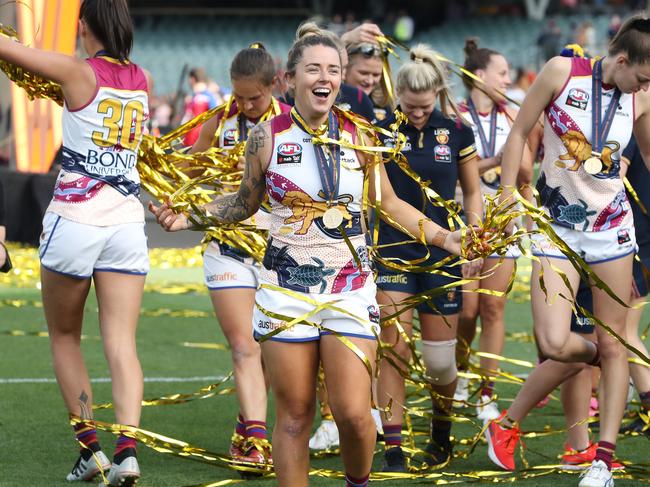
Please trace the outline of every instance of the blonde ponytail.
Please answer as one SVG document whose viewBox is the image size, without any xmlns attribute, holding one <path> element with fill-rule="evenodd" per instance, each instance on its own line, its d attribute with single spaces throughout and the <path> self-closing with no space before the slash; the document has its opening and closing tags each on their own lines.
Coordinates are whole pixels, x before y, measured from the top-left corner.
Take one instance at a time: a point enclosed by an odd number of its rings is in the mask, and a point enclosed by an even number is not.
<svg viewBox="0 0 650 487">
<path fill-rule="evenodd" d="M 410 49 L 410 61 L 401 66 L 397 74 L 396 85 L 397 94 L 408 90 L 413 92 L 434 91 L 438 93 L 441 110 L 445 116 L 450 117 L 456 116 L 463 120 L 452 95 L 448 82 L 448 74 L 446 68 L 440 60 L 436 51 L 426 44 L 419 44 Z"/>
</svg>

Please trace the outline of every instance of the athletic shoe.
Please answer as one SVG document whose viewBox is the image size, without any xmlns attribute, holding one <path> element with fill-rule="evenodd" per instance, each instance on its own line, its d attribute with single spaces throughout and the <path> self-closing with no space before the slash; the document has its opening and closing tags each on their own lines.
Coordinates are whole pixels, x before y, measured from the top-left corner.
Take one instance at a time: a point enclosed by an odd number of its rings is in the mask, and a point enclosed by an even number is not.
<svg viewBox="0 0 650 487">
<path fill-rule="evenodd" d="M 100 450 L 94 453 L 89 449 L 84 448 L 76 462 L 72 470 L 66 477 L 66 481 L 90 481 L 101 472 L 108 470 L 112 465 L 104 453 Z"/>
<path fill-rule="evenodd" d="M 647 422 L 638 415 L 632 422 L 620 428 L 619 433 L 624 434 L 631 435 L 636 434 L 645 435 L 650 437 L 650 422 Z"/>
<path fill-rule="evenodd" d="M 486 395 L 482 395 L 480 399 L 476 408 L 477 414 L 477 418 L 485 423 L 489 421 L 498 419 L 500 415 L 497 404 L 493 401 L 491 397 Z"/>
<path fill-rule="evenodd" d="M 339 432 L 336 423 L 332 420 L 323 420 L 309 441 L 309 448 L 313 450 L 328 450 L 334 447 L 339 447 Z"/>
<path fill-rule="evenodd" d="M 236 433 L 233 433 L 230 444 L 228 453 L 231 457 L 235 458 L 241 456 L 242 454 L 241 446 L 245 440 L 242 436 Z"/>
<path fill-rule="evenodd" d="M 113 463 L 107 477 L 108 483 L 104 485 L 111 487 L 131 487 L 135 485 L 140 477 L 140 471 L 137 459 L 135 456 L 128 456 L 119 464 Z"/>
<path fill-rule="evenodd" d="M 485 432 L 488 445 L 488 455 L 491 461 L 503 469 L 511 471 L 515 470 L 514 452 L 519 441 L 521 432 L 518 426 L 507 428 L 501 426 L 500 422 L 505 416 L 507 411 L 503 411 L 497 420 L 490 421 Z"/>
<path fill-rule="evenodd" d="M 608 469 L 606 464 L 602 460 L 594 461 L 589 468 L 581 475 L 581 480 L 578 485 L 581 487 L 614 487 L 614 482 L 611 471 Z"/>
<path fill-rule="evenodd" d="M 424 458 L 424 463 L 430 467 L 447 464 L 451 460 L 453 447 L 449 438 L 447 441 L 439 443 L 431 439 L 429 443 L 426 445 L 425 450 L 426 454 Z"/>
<path fill-rule="evenodd" d="M 467 407 L 466 403 L 469 399 L 469 379 L 464 377 L 458 376 L 457 385 L 453 400 L 456 402 L 455 407 Z"/>
<path fill-rule="evenodd" d="M 550 400 L 550 396 L 548 395 L 546 396 L 536 404 L 536 408 L 543 408 L 548 404 Z"/>
<path fill-rule="evenodd" d="M 256 439 L 254 445 L 249 439 L 247 444 L 242 445 L 240 451 L 239 455 L 232 455 L 234 462 L 242 463 L 252 470 L 242 470 L 239 472 L 242 478 L 248 480 L 260 477 L 266 472 L 269 472 L 273 463 L 271 452 L 271 446 L 268 440 Z"/>
<path fill-rule="evenodd" d="M 398 446 L 385 450 L 384 454 L 384 458 L 381 472 L 407 472 L 406 459 L 403 452 L 402 448 Z"/>
<path fill-rule="evenodd" d="M 595 459 L 596 453 L 598 447 L 597 443 L 590 443 L 588 448 L 582 451 L 578 451 L 571 448 L 569 444 L 565 442 L 564 449 L 564 453 L 561 458 L 562 468 L 566 470 L 583 470 L 589 467 Z M 611 469 L 614 470 L 621 470 L 625 468 L 623 464 L 616 462 L 612 462 Z"/>
</svg>

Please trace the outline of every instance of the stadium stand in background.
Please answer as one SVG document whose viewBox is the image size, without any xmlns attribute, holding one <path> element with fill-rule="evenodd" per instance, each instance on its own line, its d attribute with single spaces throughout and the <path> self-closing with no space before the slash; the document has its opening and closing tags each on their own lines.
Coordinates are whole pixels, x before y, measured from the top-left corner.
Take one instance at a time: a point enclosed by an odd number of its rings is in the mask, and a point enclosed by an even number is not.
<svg viewBox="0 0 650 487">
<path fill-rule="evenodd" d="M 211 78 L 224 88 L 228 87 L 228 67 L 235 53 L 253 41 L 262 41 L 275 58 L 283 61 L 290 46 L 297 26 L 304 19 L 294 17 L 180 16 L 138 17 L 135 44 L 133 54 L 134 61 L 150 70 L 156 81 L 156 94 L 172 93 L 176 90 L 183 65 L 203 66 Z M 525 66 L 535 68 L 544 61 L 540 57 L 537 39 L 546 21 L 538 21 L 512 16 L 489 16 L 489 23 L 486 17 L 476 17 L 447 23 L 416 33 L 412 43 L 427 42 L 444 55 L 458 62 L 463 60 L 462 50 L 465 38 L 469 36 L 479 37 L 481 45 L 497 49 L 509 59 L 514 67 Z M 573 26 L 592 21 L 601 50 L 606 44 L 610 16 L 574 15 L 554 18 L 563 33 L 562 43 L 566 43 L 570 38 Z"/>
</svg>

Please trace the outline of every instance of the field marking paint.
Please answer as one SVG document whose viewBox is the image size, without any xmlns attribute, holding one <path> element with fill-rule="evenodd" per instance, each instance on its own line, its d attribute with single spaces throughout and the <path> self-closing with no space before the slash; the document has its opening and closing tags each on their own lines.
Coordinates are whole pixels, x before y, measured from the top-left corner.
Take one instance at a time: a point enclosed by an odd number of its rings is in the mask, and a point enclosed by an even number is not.
<svg viewBox="0 0 650 487">
<path fill-rule="evenodd" d="M 192 377 L 144 377 L 144 383 L 172 383 L 195 382 L 218 382 L 224 380 L 227 376 L 196 376 Z M 0 378 L 0 384 L 27 384 L 50 383 L 56 383 L 56 378 Z M 92 378 L 90 383 L 110 383 L 111 379 L 108 377 L 103 377 L 99 378 Z"/>
</svg>

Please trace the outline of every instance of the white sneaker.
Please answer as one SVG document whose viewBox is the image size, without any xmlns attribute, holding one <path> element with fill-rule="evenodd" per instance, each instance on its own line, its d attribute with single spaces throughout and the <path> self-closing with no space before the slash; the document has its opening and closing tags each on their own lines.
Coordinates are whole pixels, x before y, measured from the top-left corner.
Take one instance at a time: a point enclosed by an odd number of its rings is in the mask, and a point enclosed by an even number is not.
<svg viewBox="0 0 650 487">
<path fill-rule="evenodd" d="M 466 402 L 469 398 L 469 379 L 464 377 L 459 376 L 457 382 L 457 387 L 454 395 L 455 407 L 466 407 Z"/>
<path fill-rule="evenodd" d="M 383 435 L 383 426 L 379 410 L 375 409 L 376 408 L 371 408 L 371 413 L 376 426 L 376 429 L 378 433 Z"/>
<path fill-rule="evenodd" d="M 99 450 L 85 460 L 84 456 L 80 455 L 71 472 L 66 477 L 66 481 L 90 481 L 101 471 L 106 471 L 111 467 L 111 463 L 103 452 Z"/>
<path fill-rule="evenodd" d="M 106 485 L 110 487 L 131 487 L 136 484 L 141 475 L 138 463 L 137 458 L 133 456 L 128 456 L 118 465 L 113 463 L 107 477 L 108 484 L 100 484 L 100 486 Z"/>
<path fill-rule="evenodd" d="M 614 487 L 614 481 L 612 477 L 612 472 L 608 470 L 606 464 L 600 460 L 594 460 L 589 468 L 581 474 L 581 480 L 578 485 L 581 487 Z"/>
<path fill-rule="evenodd" d="M 339 432 L 336 423 L 332 420 L 323 420 L 309 441 L 309 448 L 313 450 L 327 450 L 339 446 Z"/>
<path fill-rule="evenodd" d="M 500 417 L 500 412 L 496 403 L 491 397 L 486 395 L 482 395 L 476 408 L 477 414 L 478 419 L 483 421 L 485 423 L 489 421 L 495 420 Z"/>
</svg>

